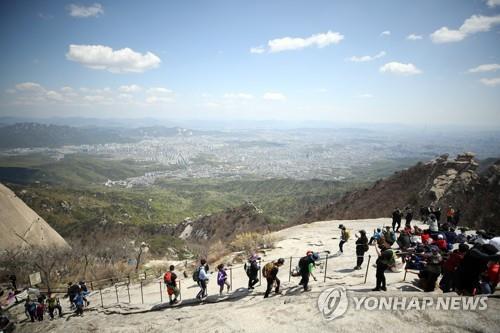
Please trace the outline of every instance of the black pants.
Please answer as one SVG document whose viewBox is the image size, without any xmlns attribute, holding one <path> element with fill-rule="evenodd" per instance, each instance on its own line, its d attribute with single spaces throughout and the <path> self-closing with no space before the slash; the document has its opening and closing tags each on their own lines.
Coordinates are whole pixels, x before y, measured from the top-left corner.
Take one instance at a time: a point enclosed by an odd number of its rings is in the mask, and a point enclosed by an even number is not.
<svg viewBox="0 0 500 333">
<path fill-rule="evenodd" d="M 357 254 L 357 265 L 355 266 L 360 267 L 361 267 L 362 264 L 364 260 L 364 253 L 362 254 Z"/>
<path fill-rule="evenodd" d="M 269 295 L 272 289 L 275 282 L 276 282 L 276 286 L 275 291 L 277 293 L 279 293 L 280 284 L 280 280 L 277 278 L 267 278 L 267 287 L 264 298 L 267 298 Z"/>
<path fill-rule="evenodd" d="M 309 275 L 310 275 L 308 271 L 304 273 L 301 273 L 301 280 L 299 284 L 302 285 L 303 285 L 305 291 L 306 290 L 308 289 Z"/>
<path fill-rule="evenodd" d="M 398 231 L 401 225 L 401 221 L 393 221 L 392 223 L 392 227 L 395 232 Z"/>
<path fill-rule="evenodd" d="M 54 313 L 55 309 L 58 309 L 59 317 L 62 317 L 62 308 L 59 304 L 52 307 L 48 306 L 49 314 L 50 318 L 54 319 Z"/>
<path fill-rule="evenodd" d="M 248 289 L 253 289 L 255 285 L 259 282 L 259 280 L 257 276 L 251 276 L 250 278 L 249 276 Z"/>
<path fill-rule="evenodd" d="M 196 298 L 200 299 L 207 296 L 207 285 L 206 280 L 200 280 L 199 279 L 198 284 L 200 287 L 201 288 L 196 297 Z"/>
<path fill-rule="evenodd" d="M 343 246 L 346 242 L 345 240 L 341 240 L 339 244 L 339 249 L 342 254 L 343 252 Z"/>
<path fill-rule="evenodd" d="M 382 289 L 386 288 L 386 284 L 385 271 L 388 267 L 388 265 L 384 264 L 379 261 L 378 263 L 377 261 L 376 272 L 376 288 L 378 289 Z"/>
</svg>

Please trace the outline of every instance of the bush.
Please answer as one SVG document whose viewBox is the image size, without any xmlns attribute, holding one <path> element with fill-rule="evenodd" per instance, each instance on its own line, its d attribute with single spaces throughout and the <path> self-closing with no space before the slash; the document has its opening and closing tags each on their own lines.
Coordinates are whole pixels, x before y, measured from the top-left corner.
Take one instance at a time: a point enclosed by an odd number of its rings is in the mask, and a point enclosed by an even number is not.
<svg viewBox="0 0 500 333">
<path fill-rule="evenodd" d="M 244 251 L 249 254 L 263 248 L 273 248 L 276 240 L 275 237 L 268 234 L 263 234 L 255 232 L 248 232 L 237 235 L 230 245 L 230 246 L 233 251 Z"/>
</svg>

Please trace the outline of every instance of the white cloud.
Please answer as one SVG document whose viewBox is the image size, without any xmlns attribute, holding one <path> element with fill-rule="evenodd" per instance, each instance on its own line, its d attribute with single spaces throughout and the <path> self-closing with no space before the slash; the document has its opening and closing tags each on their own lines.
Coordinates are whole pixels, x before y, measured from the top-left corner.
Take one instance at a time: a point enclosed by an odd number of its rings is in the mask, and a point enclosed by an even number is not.
<svg viewBox="0 0 500 333">
<path fill-rule="evenodd" d="M 391 31 L 387 30 L 382 32 L 381 32 L 380 36 L 389 36 L 391 35 Z"/>
<path fill-rule="evenodd" d="M 89 68 L 102 70 L 106 70 L 113 73 L 119 73 L 130 72 L 139 73 L 154 68 L 158 67 L 161 62 L 160 58 L 154 54 L 150 52 L 143 54 L 136 52 L 129 48 L 120 49 L 115 51 L 110 47 L 99 45 L 75 45 L 73 44 L 69 46 L 69 50 L 66 56 L 68 60 L 77 62 Z"/>
<path fill-rule="evenodd" d="M 100 15 L 104 14 L 104 10 L 102 5 L 98 3 L 94 3 L 94 4 L 87 6 L 74 4 L 70 4 L 67 8 L 68 11 L 70 16 L 74 17 L 83 18 L 93 17 L 97 17 Z"/>
<path fill-rule="evenodd" d="M 258 46 L 256 47 L 252 47 L 250 50 L 251 53 L 257 54 L 261 54 L 265 52 L 265 48 L 262 46 Z"/>
<path fill-rule="evenodd" d="M 32 82 L 23 82 L 25 83 L 20 83 L 15 86 L 17 90 L 22 91 L 41 91 L 45 89 L 40 85 L 40 84 Z"/>
<path fill-rule="evenodd" d="M 286 96 L 284 94 L 277 92 L 267 92 L 263 95 L 263 99 L 267 100 L 278 101 L 284 101 L 286 100 Z"/>
<path fill-rule="evenodd" d="M 252 99 L 255 97 L 252 95 L 247 93 L 243 93 L 239 92 L 241 93 L 225 93 L 223 97 L 227 99 L 236 99 L 247 100 Z"/>
<path fill-rule="evenodd" d="M 389 62 L 379 68 L 380 72 L 385 73 L 390 73 L 400 75 L 406 75 L 404 76 L 420 74 L 422 72 L 416 66 L 410 63 L 406 64 L 397 62 Z"/>
<path fill-rule="evenodd" d="M 347 59 L 348 60 L 354 62 L 368 62 L 385 56 L 386 55 L 386 51 L 382 51 L 377 54 L 373 56 L 365 55 L 367 56 L 353 56 Z"/>
<path fill-rule="evenodd" d="M 488 6 L 491 8 L 495 7 L 500 5 L 500 0 L 488 0 L 486 1 Z"/>
<path fill-rule="evenodd" d="M 344 36 L 337 32 L 327 31 L 329 32 L 316 34 L 306 38 L 294 37 L 287 37 L 270 40 L 268 42 L 268 52 L 273 53 L 292 50 L 297 50 L 302 49 L 308 47 L 315 46 L 321 48 L 325 47 L 331 44 L 337 44 L 344 39 Z"/>
<path fill-rule="evenodd" d="M 358 98 L 365 99 L 369 99 L 374 97 L 373 95 L 369 93 L 364 93 L 366 94 L 361 94 L 357 96 Z"/>
<path fill-rule="evenodd" d="M 423 39 L 423 36 L 414 34 L 411 34 L 406 37 L 407 40 L 411 40 L 414 41 Z"/>
<path fill-rule="evenodd" d="M 468 72 L 472 73 L 489 72 L 494 72 L 500 69 L 500 64 L 482 64 L 484 65 L 480 65 L 474 68 L 469 69 Z"/>
<path fill-rule="evenodd" d="M 140 91 L 143 89 L 139 86 L 134 84 L 130 85 L 123 85 L 119 87 L 119 91 L 121 92 L 128 93 L 135 93 Z"/>
<path fill-rule="evenodd" d="M 493 87 L 499 85 L 500 85 L 500 77 L 496 77 L 498 78 L 486 78 L 480 79 L 480 82 L 485 85 L 488 86 Z"/>
<path fill-rule="evenodd" d="M 173 92 L 172 90 L 162 87 L 151 87 L 153 88 L 149 88 L 147 91 L 148 94 L 172 94 Z"/>
<path fill-rule="evenodd" d="M 163 96 L 148 96 L 146 99 L 146 103 L 151 104 L 170 103 L 174 101 L 175 100 L 171 97 Z"/>
<path fill-rule="evenodd" d="M 449 29 L 448 27 L 443 27 L 437 30 L 430 35 L 431 40 L 435 43 L 442 43 L 457 42 L 461 41 L 470 35 L 480 32 L 485 32 L 491 30 L 491 28 L 499 24 L 500 24 L 500 15 L 492 16 L 472 15 L 471 17 L 465 20 L 458 30 Z"/>
<path fill-rule="evenodd" d="M 53 15 L 40 12 L 38 13 L 38 17 L 39 17 L 44 20 L 50 20 L 54 18 L 54 16 Z"/>
</svg>

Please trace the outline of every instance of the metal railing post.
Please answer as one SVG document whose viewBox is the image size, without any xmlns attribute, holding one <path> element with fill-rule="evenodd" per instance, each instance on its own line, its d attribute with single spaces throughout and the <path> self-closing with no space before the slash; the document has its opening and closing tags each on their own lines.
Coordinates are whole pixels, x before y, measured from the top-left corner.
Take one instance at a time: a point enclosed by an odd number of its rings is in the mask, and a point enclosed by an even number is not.
<svg viewBox="0 0 500 333">
<path fill-rule="evenodd" d="M 130 305 L 131 302 L 130 292 L 129 288 L 130 284 L 127 284 L 127 290 L 129 302 Z"/>
<path fill-rule="evenodd" d="M 143 291 L 143 283 L 141 279 L 140 283 L 141 297 L 142 304 L 144 304 Z"/>
<path fill-rule="evenodd" d="M 160 295 L 161 303 L 163 303 L 162 287 L 162 283 L 160 280 L 159 284 L 160 290 Z"/>
<path fill-rule="evenodd" d="M 116 295 L 117 303 L 119 303 L 119 299 L 118 294 L 117 286 L 115 283 L 115 291 Z"/>
<path fill-rule="evenodd" d="M 291 255 L 290 259 L 290 263 L 289 276 L 289 283 L 291 280 L 292 265 L 292 260 L 293 258 Z"/>
<path fill-rule="evenodd" d="M 370 265 L 371 257 L 371 255 L 368 256 L 368 261 L 366 271 L 365 273 L 364 284 L 366 284 L 368 273 Z"/>
<path fill-rule="evenodd" d="M 102 292 L 101 288 L 99 288 L 101 302 L 101 306 L 104 307 L 103 305 L 103 301 Z"/>
<path fill-rule="evenodd" d="M 230 288 L 231 292 L 233 290 L 232 287 L 233 289 L 232 274 L 232 266 L 230 269 Z"/>
</svg>

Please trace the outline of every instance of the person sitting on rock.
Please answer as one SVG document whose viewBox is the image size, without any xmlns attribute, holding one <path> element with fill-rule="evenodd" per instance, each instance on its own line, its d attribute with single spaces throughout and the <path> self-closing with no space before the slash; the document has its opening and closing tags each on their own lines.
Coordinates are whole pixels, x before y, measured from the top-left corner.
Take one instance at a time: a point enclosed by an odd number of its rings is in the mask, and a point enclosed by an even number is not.
<svg viewBox="0 0 500 333">
<path fill-rule="evenodd" d="M 382 232 L 380 228 L 377 228 L 374 232 L 368 244 L 371 245 L 374 241 L 378 241 L 382 236 Z"/>
<path fill-rule="evenodd" d="M 391 247 L 396 241 L 396 236 L 394 232 L 395 231 L 392 231 L 390 226 L 386 226 L 386 229 L 383 234 L 384 238 L 383 236 L 384 241 L 388 244 L 388 247 Z"/>
<path fill-rule="evenodd" d="M 419 274 L 424 291 L 429 292 L 434 291 L 437 280 L 441 273 L 442 258 L 439 252 L 439 248 L 436 246 L 432 246 L 430 254 L 426 255 L 426 263 L 423 270 Z"/>
</svg>

